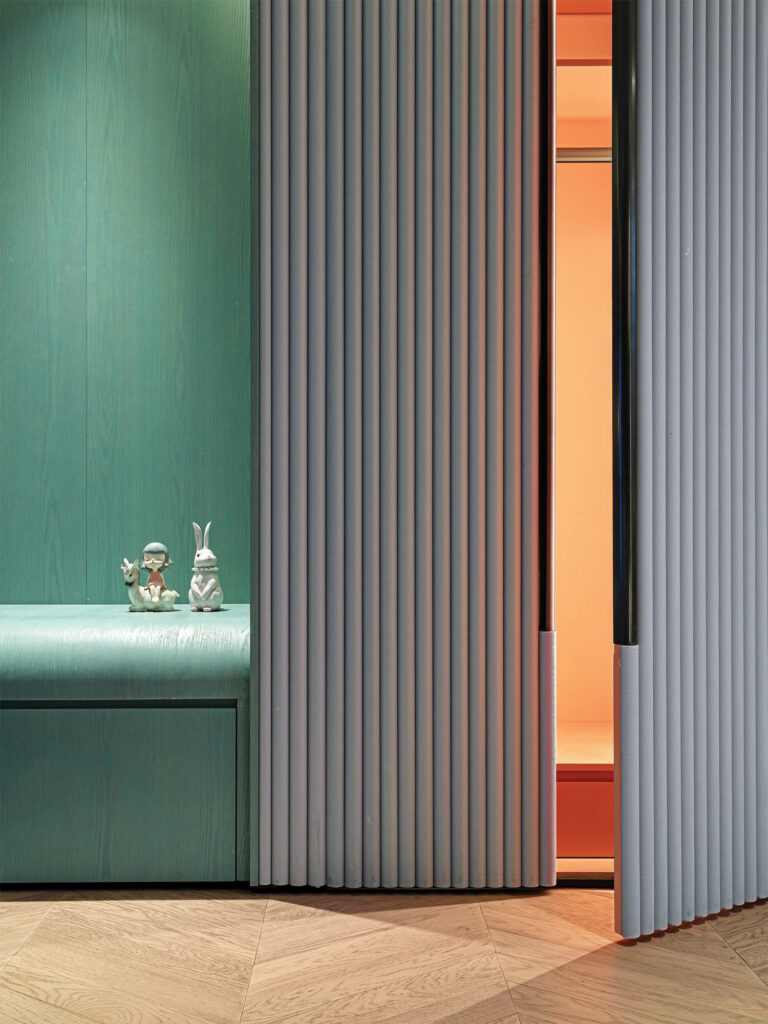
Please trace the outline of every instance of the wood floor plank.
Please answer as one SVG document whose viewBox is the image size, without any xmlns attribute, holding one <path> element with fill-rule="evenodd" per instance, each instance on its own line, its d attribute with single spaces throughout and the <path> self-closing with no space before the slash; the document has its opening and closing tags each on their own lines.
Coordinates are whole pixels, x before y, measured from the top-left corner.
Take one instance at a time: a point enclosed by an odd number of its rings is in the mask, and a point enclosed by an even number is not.
<svg viewBox="0 0 768 1024">
<path fill-rule="evenodd" d="M 683 1024 L 700 1024 L 703 1020 L 721 1023 L 739 1020 L 768 1020 L 768 991 L 743 963 L 718 962 L 715 958 L 676 953 L 666 941 L 670 936 L 664 935 L 647 942 L 630 945 L 610 944 L 548 971 L 543 970 L 521 983 L 511 981 L 510 990 L 518 1010 L 541 1013 L 542 1005 L 537 993 L 542 993 L 545 1009 L 552 994 L 559 994 L 566 998 L 577 997 L 592 1008 L 593 1019 L 602 1019 L 603 1015 L 639 1013 L 647 1024 L 670 1020 Z M 505 957 L 500 955 L 503 970 Z"/>
<path fill-rule="evenodd" d="M 527 983 L 509 988 L 520 1018 L 550 1024 L 766 1024 L 766 1009 L 754 999 L 740 999 L 738 993 L 732 992 L 730 1002 L 724 999 L 725 1005 L 710 1006 L 705 994 L 693 992 L 685 986 L 673 989 L 662 999 L 646 992 L 641 985 L 628 985 L 626 978 L 607 984 L 604 977 L 597 983 L 585 984 L 576 979 L 559 976 L 556 981 L 548 975 L 548 984 Z"/>
<path fill-rule="evenodd" d="M 7 972 L 0 974 L 0 1007 L 9 992 L 33 1000 L 36 1005 L 45 1005 L 73 1015 L 92 1024 L 209 1024 L 210 1018 L 174 1007 L 168 999 L 158 1003 L 157 994 L 150 987 L 147 994 L 137 986 L 128 992 L 112 983 L 104 976 L 98 985 L 80 982 L 60 974 L 50 967 L 10 962 Z M 237 1021 L 237 1016 L 231 1016 L 231 1021 Z"/>
<path fill-rule="evenodd" d="M 374 987 L 402 983 L 443 966 L 481 956 L 495 957 L 479 907 L 471 904 L 445 907 L 424 907 L 417 911 L 406 911 L 408 924 L 385 927 L 344 939 L 334 938 L 330 942 L 262 961 L 260 949 L 253 971 L 243 1019 L 252 1022 L 279 1019 L 283 1016 L 304 1012 L 325 1003 L 348 999 L 353 1000 Z M 496 962 L 495 974 L 496 980 L 504 980 Z"/>
<path fill-rule="evenodd" d="M 248 980 L 252 958 L 244 954 L 239 956 L 221 948 L 208 937 L 193 931 L 182 933 L 160 921 L 149 927 L 146 921 L 106 909 L 97 920 L 81 912 L 62 908 L 54 908 L 23 951 L 24 955 L 34 956 L 38 946 L 44 944 L 53 949 L 58 945 L 85 955 L 95 953 L 104 958 L 130 964 L 183 973 L 202 980 L 210 978 L 217 984 L 238 984 Z"/>
<path fill-rule="evenodd" d="M 6 968 L 1 979 L 3 984 L 21 989 L 25 974 L 42 984 L 49 968 L 80 986 L 97 992 L 120 993 L 127 999 L 137 996 L 163 1008 L 221 1024 L 237 1021 L 247 989 L 253 954 L 238 954 L 229 947 L 222 947 L 195 936 L 185 936 L 160 928 L 148 929 L 133 921 L 116 924 L 113 918 L 96 919 L 72 909 L 57 907 L 52 909 L 34 935 Z M 104 1000 L 103 1015 L 94 1020 L 112 1021 L 109 998 Z M 55 990 L 49 998 L 53 1002 L 58 995 Z"/>
<path fill-rule="evenodd" d="M 410 918 L 416 919 L 434 909 L 474 905 L 478 901 L 471 894 L 431 893 L 332 893 L 322 892 L 271 899 L 259 942 L 258 963 L 288 954 L 292 955 L 301 950 L 407 923 Z M 438 914 L 433 919 L 433 926 L 437 928 Z"/>
<path fill-rule="evenodd" d="M 243 890 L 104 890 L 17 894 L 0 905 L 0 917 L 10 925 L 0 935 L 12 947 L 27 930 L 22 944 L 6 960 L 0 953 L 0 1022 L 20 1024 L 240 1024 L 260 1024 L 673 1024 L 768 1024 L 768 901 L 635 942 L 620 941 L 613 929 L 613 903 L 604 890 L 558 889 L 530 893 L 297 893 L 268 897 Z"/>
<path fill-rule="evenodd" d="M 768 1004 L 762 982 L 707 922 L 684 926 L 636 943 L 620 942 L 612 927 L 612 908 L 609 903 L 581 890 L 555 891 L 542 898 L 494 899 L 481 905 L 519 1016 L 532 1024 L 597 1024 L 619 1020 L 624 1024 L 690 1024 L 768 1021 Z M 750 947 L 759 945 L 760 927 L 744 928 Z"/>
<path fill-rule="evenodd" d="M 337 894 L 317 894 L 313 899 L 291 900 L 272 899 L 263 923 L 257 961 L 262 962 L 338 940 L 342 940 L 387 927 L 387 922 L 376 917 L 374 911 L 382 906 L 378 898 L 363 899 L 355 905 L 360 909 L 355 913 L 349 913 L 350 901 Z M 322 899 L 326 895 L 331 898 Z"/>
<path fill-rule="evenodd" d="M 7 958 L 15 954 L 19 949 L 31 936 L 50 910 L 50 904 L 46 903 L 19 901 L 15 901 L 0 904 L 0 958 Z"/>
<path fill-rule="evenodd" d="M 213 906 L 232 906 L 257 903 L 265 908 L 270 899 L 266 894 L 241 888 L 218 888 L 214 887 L 198 888 L 187 886 L 142 888 L 138 886 L 131 887 L 81 888 L 56 890 L 58 902 L 67 902 L 71 904 L 90 905 L 107 903 L 152 904 L 162 905 L 166 904 L 202 908 Z"/>
<path fill-rule="evenodd" d="M 418 1008 L 418 1024 L 520 1024 L 509 991 L 494 985 L 489 988 L 479 990 L 473 987 L 447 1000 L 443 999 Z M 398 1012 L 395 1016 L 386 1018 L 386 1024 L 414 1024 L 414 1016 L 412 1010 Z"/>
<path fill-rule="evenodd" d="M 737 984 L 741 987 L 760 989 L 761 983 L 734 952 L 705 921 L 692 928 L 671 930 L 637 943 L 612 943 L 596 951 L 595 959 L 602 969 L 636 970 L 668 981 L 684 973 L 686 984 Z"/>
<path fill-rule="evenodd" d="M 584 955 L 581 950 L 521 934 L 491 929 L 490 936 L 499 958 L 501 968 L 509 985 L 521 984 L 534 978 L 541 974 L 546 974 Z"/>
<path fill-rule="evenodd" d="M 401 1021 L 421 1022 L 421 1011 L 441 1001 L 448 1002 L 468 991 L 487 991 L 496 985 L 501 995 L 504 987 L 495 953 L 488 952 L 447 963 L 434 963 L 426 969 L 420 958 L 414 958 L 409 965 L 401 964 L 399 970 L 386 972 L 389 979 L 375 987 L 343 992 L 336 985 L 329 990 L 322 1001 L 311 1006 L 285 1006 L 288 1012 L 273 1016 L 271 1012 L 262 1012 L 256 991 L 250 992 L 241 1024 L 257 1024 L 267 1021 L 274 1024 L 381 1024 L 399 1016 Z M 451 1021 L 450 1015 L 441 1020 Z M 273 1003 L 270 1010 L 277 1009 Z"/>
<path fill-rule="evenodd" d="M 84 899 L 73 902 L 67 902 L 67 906 L 89 917 L 111 922 L 116 927 L 132 930 L 136 927 L 150 931 L 159 929 L 165 932 L 176 932 L 185 937 L 189 936 L 206 944 L 226 945 L 245 957 L 253 957 L 257 948 L 268 901 L 267 897 L 249 893 L 247 898 L 232 898 L 227 894 L 194 894 L 190 897 L 170 891 L 158 893 L 140 893 L 138 898 L 124 892 L 110 898 Z"/>
<path fill-rule="evenodd" d="M 0 1020 L 5 1024 L 84 1024 L 85 1018 L 58 1007 L 40 1002 L 23 994 L 0 987 Z"/>
<path fill-rule="evenodd" d="M 752 905 L 734 909 L 709 920 L 710 925 L 764 982 L 768 986 L 768 900 L 762 900 Z"/>
<path fill-rule="evenodd" d="M 613 909 L 611 903 L 582 890 L 550 890 L 539 893 L 511 895 L 483 902 L 482 909 L 489 930 L 507 930 L 578 949 L 590 950 L 603 943 L 615 941 L 621 938 L 615 932 L 612 925 Z"/>
</svg>

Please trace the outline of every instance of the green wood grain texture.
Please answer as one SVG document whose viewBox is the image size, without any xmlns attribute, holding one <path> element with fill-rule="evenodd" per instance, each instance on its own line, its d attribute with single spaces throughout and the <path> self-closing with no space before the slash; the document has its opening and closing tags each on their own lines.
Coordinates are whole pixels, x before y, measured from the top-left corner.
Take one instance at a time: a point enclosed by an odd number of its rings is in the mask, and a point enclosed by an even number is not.
<svg viewBox="0 0 768 1024">
<path fill-rule="evenodd" d="M 236 795 L 237 821 L 237 881 L 250 881 L 250 798 L 249 791 L 251 766 L 250 755 L 250 731 L 251 727 L 249 710 L 250 704 L 248 698 L 237 701 L 237 747 L 236 756 L 237 762 Z"/>
<path fill-rule="evenodd" d="M 0 2 L 0 521 L 3 525 L 3 571 L 0 575 L 0 602 L 85 601 L 85 563 L 76 553 L 85 549 L 86 493 L 85 460 L 85 263 L 86 13 L 84 0 L 56 2 Z"/>
<path fill-rule="evenodd" d="M 2 427 L 0 439 L 0 511 L 6 534 L 14 540 L 0 585 L 0 603 L 122 602 L 123 587 L 118 565 L 124 555 L 136 558 L 147 541 L 163 540 L 176 563 L 165 577 L 186 604 L 194 546 L 191 522 L 213 520 L 211 543 L 220 561 L 222 586 L 228 603 L 249 600 L 250 311 L 249 0 L 63 0 L 59 2 L 0 2 L 0 228 L 3 244 L 0 308 Z"/>
<path fill-rule="evenodd" d="M 88 599 L 95 602 L 122 600 L 122 578 L 116 567 L 124 555 L 134 559 L 149 540 L 166 542 L 176 565 L 165 576 L 186 603 L 195 546 L 191 522 L 213 521 L 211 545 L 220 560 L 222 585 L 227 601 L 247 602 L 249 590 L 250 336 L 249 45 L 248 6 L 240 0 L 88 0 Z"/>
<path fill-rule="evenodd" d="M 0 817 L 4 837 L 0 852 L 0 879 L 5 882 L 131 882 L 234 881 L 236 873 L 235 792 L 235 708 L 148 708 L 96 709 L 0 709 Z"/>
<path fill-rule="evenodd" d="M 0 606 L 0 701 L 52 701 L 243 700 L 248 698 L 250 617 L 248 605 L 227 605 L 218 613 L 191 613 L 187 607 L 172 613 L 130 613 L 126 606 L 66 605 Z"/>
</svg>

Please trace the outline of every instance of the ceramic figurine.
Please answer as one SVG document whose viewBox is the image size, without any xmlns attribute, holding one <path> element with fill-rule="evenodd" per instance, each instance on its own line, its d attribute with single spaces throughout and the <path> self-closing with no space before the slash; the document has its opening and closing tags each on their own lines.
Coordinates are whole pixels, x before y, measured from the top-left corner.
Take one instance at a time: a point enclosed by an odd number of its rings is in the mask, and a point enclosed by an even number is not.
<svg viewBox="0 0 768 1024">
<path fill-rule="evenodd" d="M 169 556 L 167 547 L 159 542 L 154 542 L 147 545 L 142 553 L 142 561 L 140 567 L 138 559 L 132 563 L 125 557 L 121 566 L 131 602 L 129 611 L 174 611 L 174 602 L 179 593 L 167 587 L 161 571 L 173 564 Z M 140 568 L 150 571 L 146 587 L 140 584 Z"/>
<path fill-rule="evenodd" d="M 193 523 L 196 546 L 193 573 L 188 597 L 191 611 L 219 611 L 223 601 L 223 593 L 219 583 L 217 559 L 209 547 L 209 534 L 211 523 L 209 522 L 205 528 L 204 537 L 200 527 L 197 523 Z"/>
</svg>

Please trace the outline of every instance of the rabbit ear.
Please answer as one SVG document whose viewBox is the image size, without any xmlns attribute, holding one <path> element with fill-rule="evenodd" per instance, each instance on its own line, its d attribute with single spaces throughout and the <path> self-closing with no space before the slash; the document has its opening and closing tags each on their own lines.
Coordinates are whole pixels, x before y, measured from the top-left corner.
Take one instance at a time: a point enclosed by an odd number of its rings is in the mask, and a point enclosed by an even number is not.
<svg viewBox="0 0 768 1024">
<path fill-rule="evenodd" d="M 202 547 L 202 534 L 201 527 L 195 522 L 193 522 L 193 527 L 195 538 L 197 551 Z"/>
<path fill-rule="evenodd" d="M 138 567 L 139 563 L 138 557 L 134 562 L 133 565 L 136 567 Z"/>
<path fill-rule="evenodd" d="M 209 534 L 211 523 L 209 521 L 205 528 L 204 538 L 203 545 L 205 548 L 209 548 Z"/>
</svg>

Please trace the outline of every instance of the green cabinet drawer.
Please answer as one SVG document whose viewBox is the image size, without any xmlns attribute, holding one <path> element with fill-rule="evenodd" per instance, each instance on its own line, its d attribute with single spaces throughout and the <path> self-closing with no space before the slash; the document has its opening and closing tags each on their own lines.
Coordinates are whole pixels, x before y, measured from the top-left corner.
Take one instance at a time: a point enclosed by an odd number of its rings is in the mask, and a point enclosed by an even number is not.
<svg viewBox="0 0 768 1024">
<path fill-rule="evenodd" d="M 7 883 L 64 882 L 143 882 L 234 881 L 236 877 L 236 711 L 234 707 L 58 707 L 0 709 L 0 881 Z"/>
</svg>

